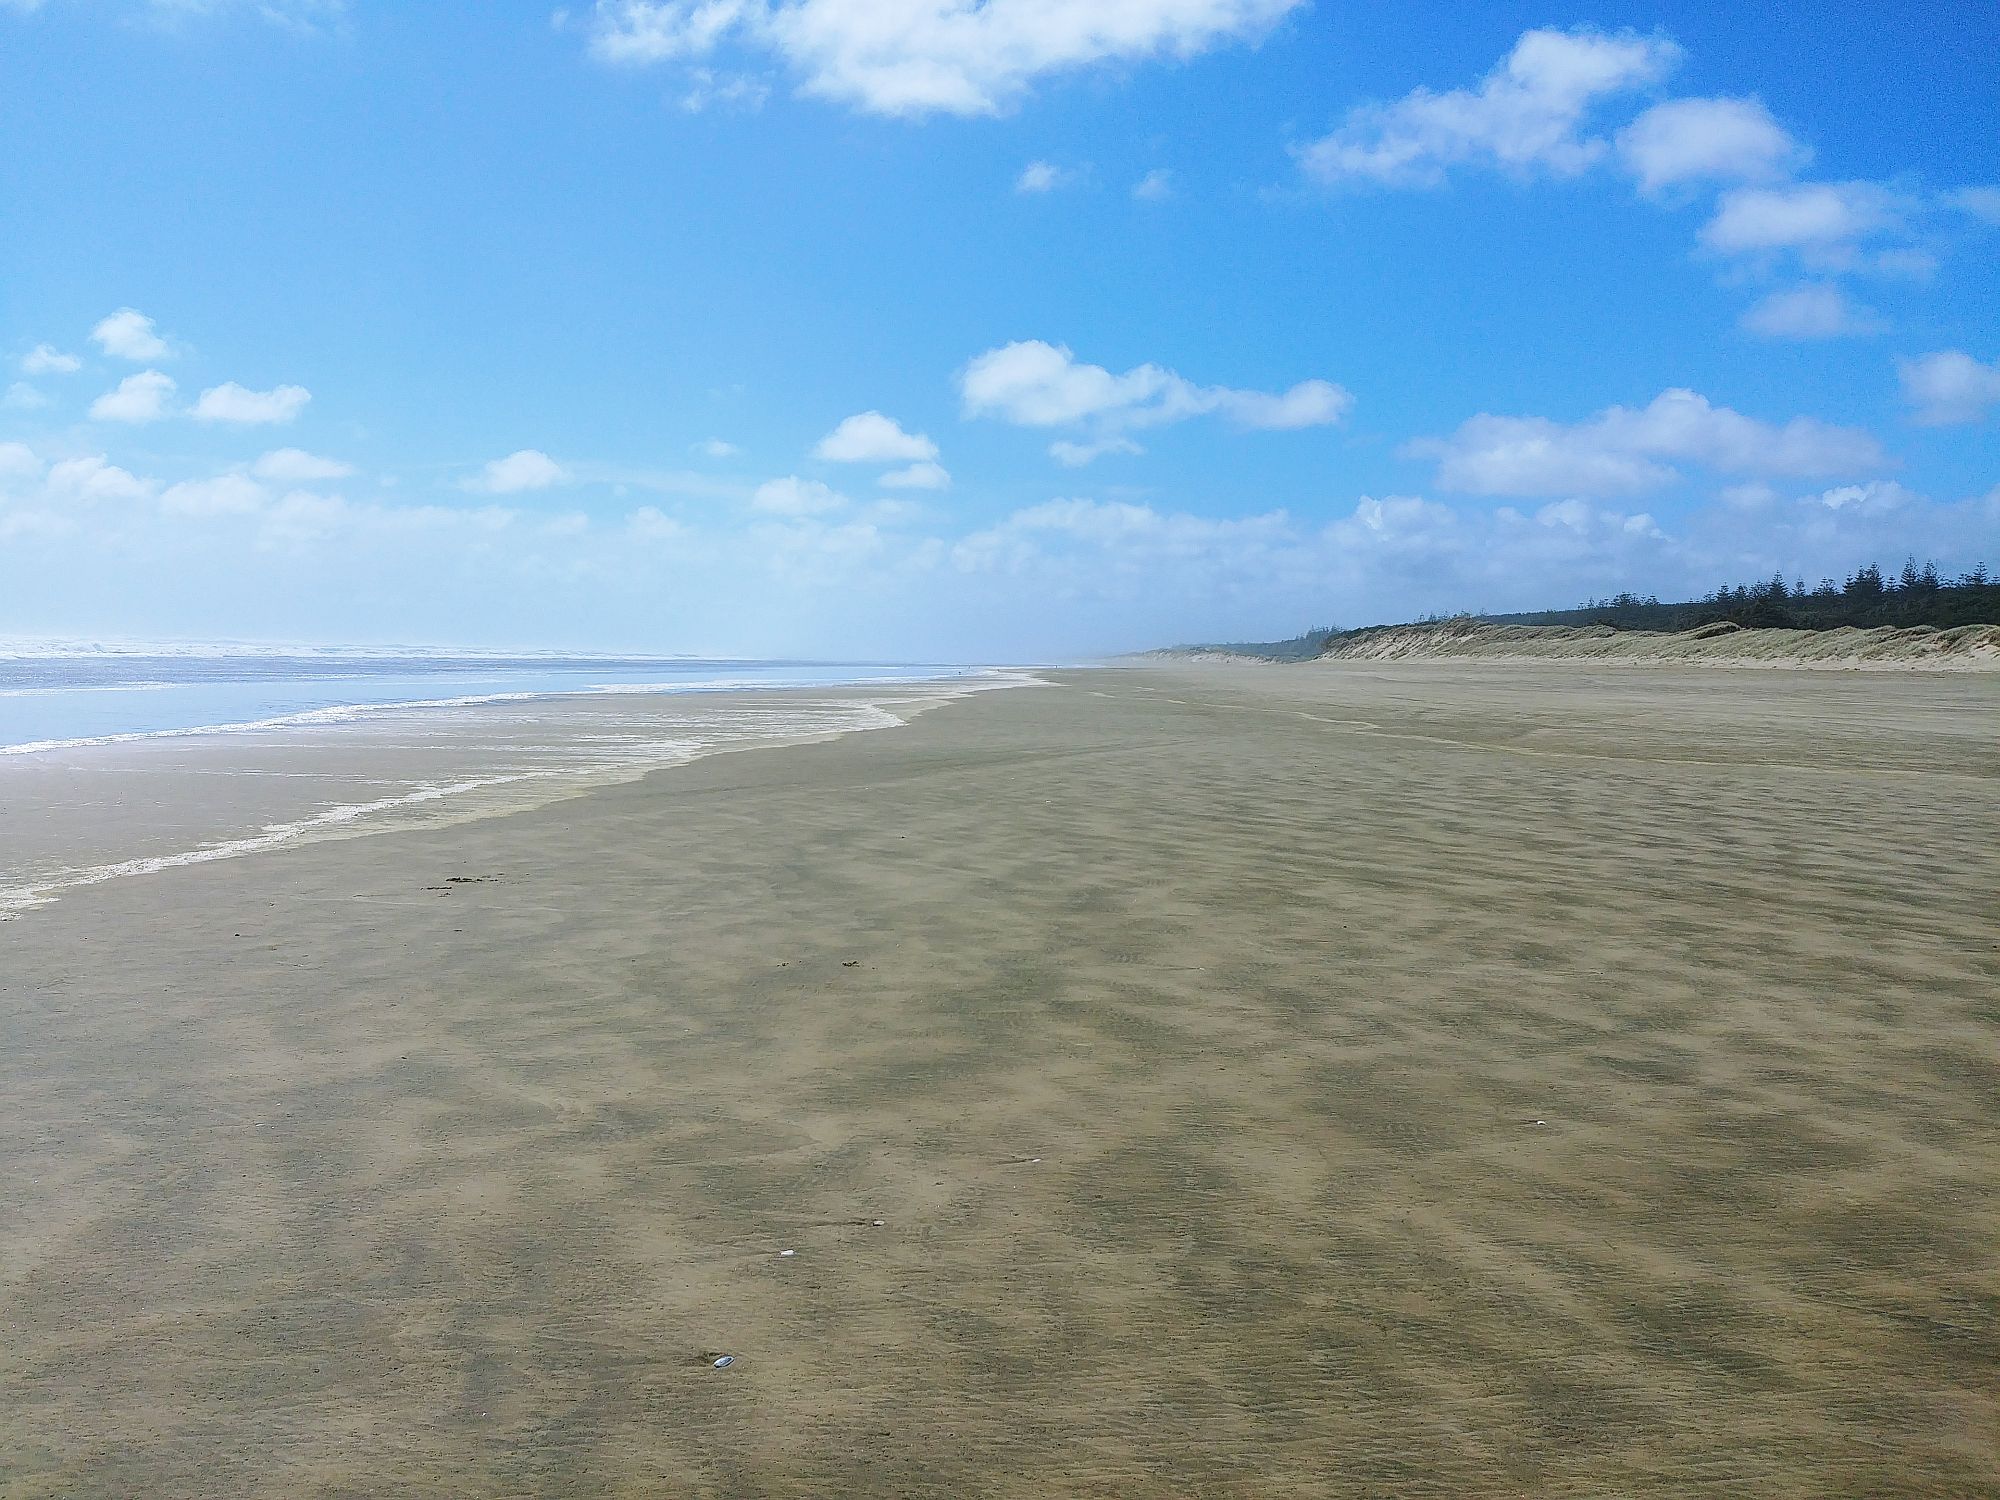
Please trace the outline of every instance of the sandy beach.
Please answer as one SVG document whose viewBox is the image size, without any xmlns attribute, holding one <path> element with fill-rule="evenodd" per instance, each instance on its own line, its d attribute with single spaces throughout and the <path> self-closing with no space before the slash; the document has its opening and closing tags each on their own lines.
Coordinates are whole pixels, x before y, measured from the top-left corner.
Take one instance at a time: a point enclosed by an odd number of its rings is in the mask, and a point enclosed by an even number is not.
<svg viewBox="0 0 2000 1500">
<path fill-rule="evenodd" d="M 515 815 L 256 854 L 81 888 L 0 927 L 0 1495 L 1977 1496 L 2000 1490 L 2000 675 L 1599 669 L 1581 664 L 1364 663 L 1079 671 L 942 705 L 900 728 L 714 757 Z"/>
</svg>

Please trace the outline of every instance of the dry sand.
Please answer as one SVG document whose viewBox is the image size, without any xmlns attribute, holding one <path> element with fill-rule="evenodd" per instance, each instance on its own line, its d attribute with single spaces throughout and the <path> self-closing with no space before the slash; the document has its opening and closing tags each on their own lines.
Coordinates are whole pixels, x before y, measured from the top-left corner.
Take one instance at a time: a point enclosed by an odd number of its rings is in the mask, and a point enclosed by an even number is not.
<svg viewBox="0 0 2000 1500">
<path fill-rule="evenodd" d="M 515 817 L 254 856 L 99 885 L 0 930 L 0 1495 L 1989 1495 L 2000 1492 L 2000 839 L 2000 677 L 1353 665 L 1083 673 L 945 706 L 901 730 L 715 759 Z"/>
</svg>

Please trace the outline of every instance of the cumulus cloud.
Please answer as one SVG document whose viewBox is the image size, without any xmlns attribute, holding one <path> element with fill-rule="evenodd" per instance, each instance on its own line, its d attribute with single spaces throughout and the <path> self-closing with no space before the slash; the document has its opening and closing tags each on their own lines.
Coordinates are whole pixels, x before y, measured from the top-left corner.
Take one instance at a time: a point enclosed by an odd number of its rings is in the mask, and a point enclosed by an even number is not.
<svg viewBox="0 0 2000 1500">
<path fill-rule="evenodd" d="M 1163 202 L 1173 197 L 1175 192 L 1172 171 L 1162 168 L 1149 171 L 1131 187 L 1131 195 L 1134 199 L 1145 202 Z"/>
<path fill-rule="evenodd" d="M 540 450 L 528 449 L 488 462 L 478 475 L 464 482 L 463 488 L 478 493 L 509 494 L 543 490 L 567 481 L 569 475 L 561 465 Z"/>
<path fill-rule="evenodd" d="M 57 502 L 92 502 L 144 499 L 152 493 L 154 485 L 111 463 L 102 455 L 86 455 L 51 464 L 46 477 L 45 490 L 48 498 Z"/>
<path fill-rule="evenodd" d="M 113 390 L 97 398 L 90 408 L 90 415 L 93 420 L 138 424 L 151 423 L 166 415 L 168 401 L 176 388 L 176 383 L 161 372 L 149 370 L 126 378 Z"/>
<path fill-rule="evenodd" d="M 1913 419 L 1921 424 L 1934 426 L 1964 424 L 1981 420 L 1988 408 L 2000 403 L 2000 362 L 1982 363 L 1961 350 L 1935 352 L 1913 359 L 1899 359 L 1897 368 L 1904 399 L 1913 409 Z"/>
<path fill-rule="evenodd" d="M 137 362 L 146 362 L 169 358 L 171 351 L 167 343 L 157 335 L 154 320 L 127 306 L 104 318 L 93 329 L 90 336 L 107 356 Z"/>
<path fill-rule="evenodd" d="M 296 484 L 344 478 L 354 474 L 353 466 L 337 460 L 316 455 L 297 448 L 283 448 L 265 453 L 252 466 L 252 471 L 258 478 L 278 483 Z"/>
<path fill-rule="evenodd" d="M 751 504 L 754 509 L 769 515 L 788 517 L 808 517 L 829 513 L 843 508 L 849 503 L 847 497 L 821 482 L 793 476 L 766 481 L 753 494 Z"/>
<path fill-rule="evenodd" d="M 39 410 L 52 405 L 52 399 L 42 391 L 26 382 L 12 382 L 0 402 L 12 410 Z"/>
<path fill-rule="evenodd" d="M 38 345 L 19 361 L 19 367 L 22 373 L 29 375 L 58 374 L 70 374 L 80 370 L 82 362 L 80 358 L 57 350 L 49 344 L 44 343 Z"/>
<path fill-rule="evenodd" d="M 1677 65 L 1682 50 L 1666 38 L 1580 29 L 1524 32 L 1506 58 L 1474 88 L 1438 93 L 1421 87 L 1396 102 L 1355 107 L 1337 130 L 1297 151 L 1303 170 L 1325 183 L 1358 179 L 1392 185 L 1433 185 L 1459 165 L 1487 165 L 1523 175 L 1575 176 L 1605 154 L 1607 143 L 1584 128 L 1602 101 L 1656 83 Z"/>
<path fill-rule="evenodd" d="M 1822 255 L 1850 249 L 1860 240 L 1901 226 L 1907 208 L 1899 197 L 1875 182 L 1799 183 L 1773 187 L 1744 187 L 1725 192 L 1715 214 L 1701 231 L 1701 241 L 1711 249 L 1730 254 L 1791 250 Z"/>
<path fill-rule="evenodd" d="M 191 412 L 197 420 L 245 425 L 277 425 L 292 422 L 311 400 L 311 392 L 297 385 L 282 385 L 268 391 L 253 391 L 231 381 L 202 392 Z"/>
<path fill-rule="evenodd" d="M 1339 422 L 1353 404 L 1349 392 L 1324 380 L 1306 380 L 1279 394 L 1196 385 L 1162 366 L 1146 363 L 1122 374 L 1077 360 L 1071 349 L 1036 340 L 1011 343 L 977 356 L 960 374 L 960 389 L 966 413 L 1033 427 L 1091 426 L 1097 429 L 1093 442 L 1061 442 L 1054 452 L 1063 463 L 1081 464 L 1105 452 L 1137 450 L 1122 433 L 1218 413 L 1248 428 L 1291 429 Z"/>
<path fill-rule="evenodd" d="M 883 475 L 878 482 L 884 487 L 899 489 L 940 490 L 950 487 L 951 479 L 949 473 L 939 463 L 926 461 L 916 463 Z"/>
<path fill-rule="evenodd" d="M 1897 481 L 1870 480 L 1864 483 L 1835 487 L 1816 494 L 1800 497 L 1798 502 L 1801 506 L 1856 515 L 1884 515 L 1904 508 L 1918 501 L 1919 496 Z"/>
<path fill-rule="evenodd" d="M 1786 176 L 1810 155 L 1772 116 L 1758 98 L 1677 98 L 1652 106 L 1616 135 L 1620 160 L 1648 193 L 1697 180 L 1754 181 Z"/>
<path fill-rule="evenodd" d="M 1015 182 L 1015 192 L 1030 195 L 1047 193 L 1073 180 L 1073 174 L 1047 161 L 1037 160 L 1024 167 Z"/>
<path fill-rule="evenodd" d="M 1673 463 L 1688 462 L 1720 473 L 1805 477 L 1834 476 L 1881 468 L 1886 461 L 1876 440 L 1866 432 L 1799 417 L 1777 426 L 1710 403 L 1692 390 L 1669 389 L 1644 408 L 1610 407 L 1584 423 L 1567 425 L 1536 417 L 1476 415 L 1444 441 L 1412 444 L 1406 452 L 1438 459 L 1437 481 L 1442 488 L 1464 493 L 1513 496 L 1609 496 L 1652 491 L 1680 477 Z"/>
<path fill-rule="evenodd" d="M 1799 340 L 1815 340 L 1880 332 L 1881 322 L 1871 309 L 1853 302 L 1838 285 L 1821 282 L 1771 294 L 1749 309 L 1740 320 L 1744 329 L 1766 337 Z"/>
<path fill-rule="evenodd" d="M 872 410 L 846 418 L 815 447 L 814 456 L 825 461 L 848 463 L 878 463 L 923 462 L 935 460 L 939 451 L 936 444 L 925 435 L 908 433 L 894 420 L 877 411 Z"/>
<path fill-rule="evenodd" d="M 701 456 L 716 460 L 721 460 L 736 456 L 741 452 L 740 448 L 736 445 L 718 438 L 713 438 L 693 444 L 693 451 Z"/>
<path fill-rule="evenodd" d="M 1121 0 L 1116 4 L 1049 4 L 1047 0 L 892 0 L 598 0 L 586 20 L 592 54 L 608 63 L 630 65 L 699 61 L 728 43 L 774 54 L 800 77 L 803 91 L 874 113 L 897 116 L 994 114 L 1014 103 L 1042 76 L 1108 63 L 1189 57 L 1226 42 L 1259 37 L 1304 0 Z"/>
</svg>

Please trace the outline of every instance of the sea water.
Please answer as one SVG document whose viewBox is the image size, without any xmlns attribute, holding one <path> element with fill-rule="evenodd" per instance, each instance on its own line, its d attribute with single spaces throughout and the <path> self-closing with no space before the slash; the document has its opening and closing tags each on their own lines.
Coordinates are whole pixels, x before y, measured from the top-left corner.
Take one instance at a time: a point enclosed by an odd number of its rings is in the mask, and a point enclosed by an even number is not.
<svg viewBox="0 0 2000 1500">
<path fill-rule="evenodd" d="M 715 752 L 893 727 L 930 701 L 1021 681 L 1019 673 L 954 665 L 476 654 L 416 651 L 0 647 L 0 920 L 53 900 L 69 890 L 319 839 L 456 821 L 527 807 Z"/>
<path fill-rule="evenodd" d="M 961 675 L 968 669 L 936 664 L 834 663 L 720 660 L 683 657 L 592 657 L 324 649 L 29 648 L 0 646 L 0 754 L 22 754 L 165 735 L 212 734 L 330 724 L 376 712 L 421 707 L 463 707 L 585 693 L 657 693 L 930 680 Z"/>
</svg>

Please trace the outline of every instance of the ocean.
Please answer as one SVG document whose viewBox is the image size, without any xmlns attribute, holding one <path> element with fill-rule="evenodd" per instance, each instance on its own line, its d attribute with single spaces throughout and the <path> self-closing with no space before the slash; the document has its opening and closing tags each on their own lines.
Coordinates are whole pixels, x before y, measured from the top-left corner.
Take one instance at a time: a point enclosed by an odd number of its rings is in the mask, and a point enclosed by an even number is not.
<svg viewBox="0 0 2000 1500">
<path fill-rule="evenodd" d="M 0 920 L 55 899 L 67 890 L 297 843 L 490 816 L 554 800 L 708 754 L 894 727 L 941 699 L 1026 680 L 1016 671 L 945 664 L 845 663 L 338 649 L 0 648 Z"/>
</svg>

